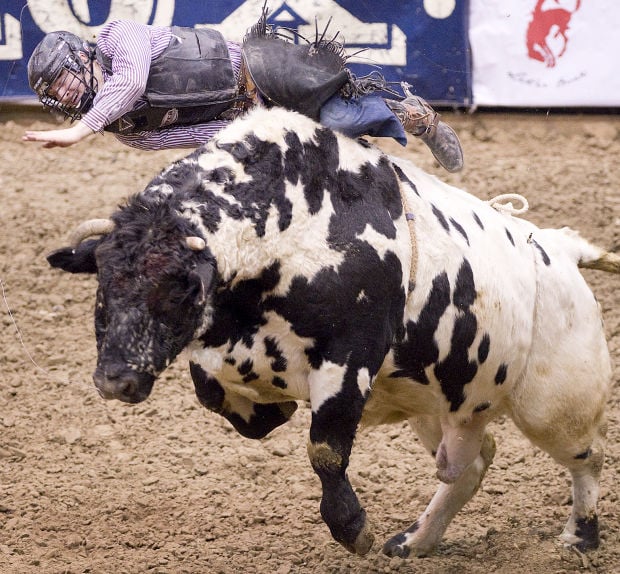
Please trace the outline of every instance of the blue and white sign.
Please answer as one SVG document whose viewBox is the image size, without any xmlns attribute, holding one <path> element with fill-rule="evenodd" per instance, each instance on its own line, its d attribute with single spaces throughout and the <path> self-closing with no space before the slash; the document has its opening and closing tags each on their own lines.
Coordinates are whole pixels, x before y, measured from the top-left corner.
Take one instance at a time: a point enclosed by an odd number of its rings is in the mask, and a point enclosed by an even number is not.
<svg viewBox="0 0 620 574">
<path fill-rule="evenodd" d="M 294 29 L 305 38 L 314 39 L 317 27 L 321 32 L 331 19 L 326 37 L 331 38 L 337 33 L 348 54 L 357 54 L 350 59 L 351 69 L 358 77 L 377 69 L 391 82 L 405 81 L 413 86 L 413 91 L 435 104 L 462 106 L 471 104 L 471 69 L 467 36 L 468 0 L 374 0 L 370 2 L 355 0 L 269 0 L 269 22 L 274 25 Z M 154 25 L 206 26 L 218 29 L 230 40 L 241 40 L 247 29 L 259 20 L 264 0 L 211 0 L 207 2 L 195 2 L 190 0 L 29 0 L 0 0 L 0 98 L 20 98 L 31 95 L 26 76 L 26 64 L 33 49 L 46 33 L 57 30 L 67 30 L 93 42 L 106 22 L 118 19 L 128 19 Z"/>
</svg>

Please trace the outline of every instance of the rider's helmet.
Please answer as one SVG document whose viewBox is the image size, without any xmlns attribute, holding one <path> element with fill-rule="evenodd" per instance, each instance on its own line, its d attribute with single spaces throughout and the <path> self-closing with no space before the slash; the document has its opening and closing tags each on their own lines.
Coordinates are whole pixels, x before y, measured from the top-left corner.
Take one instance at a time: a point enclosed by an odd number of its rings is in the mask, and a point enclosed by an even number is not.
<svg viewBox="0 0 620 574">
<path fill-rule="evenodd" d="M 80 118 L 91 106 L 98 87 L 93 71 L 94 52 L 81 38 L 67 31 L 49 32 L 35 48 L 29 60 L 27 68 L 29 84 L 46 108 L 60 112 L 73 121 Z M 86 63 L 80 54 L 86 55 Z"/>
</svg>

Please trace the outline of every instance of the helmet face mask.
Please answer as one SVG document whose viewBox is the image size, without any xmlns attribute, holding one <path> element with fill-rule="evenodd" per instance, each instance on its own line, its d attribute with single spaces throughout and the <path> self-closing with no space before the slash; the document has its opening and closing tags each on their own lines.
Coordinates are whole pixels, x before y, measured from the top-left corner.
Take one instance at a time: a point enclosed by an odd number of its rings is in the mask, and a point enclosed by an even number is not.
<svg viewBox="0 0 620 574">
<path fill-rule="evenodd" d="M 98 87 L 93 71 L 93 56 L 78 37 L 67 32 L 54 32 L 46 35 L 33 52 L 28 64 L 28 75 L 31 88 L 35 91 L 43 105 L 52 111 L 59 112 L 73 121 L 80 118 L 91 106 Z"/>
</svg>

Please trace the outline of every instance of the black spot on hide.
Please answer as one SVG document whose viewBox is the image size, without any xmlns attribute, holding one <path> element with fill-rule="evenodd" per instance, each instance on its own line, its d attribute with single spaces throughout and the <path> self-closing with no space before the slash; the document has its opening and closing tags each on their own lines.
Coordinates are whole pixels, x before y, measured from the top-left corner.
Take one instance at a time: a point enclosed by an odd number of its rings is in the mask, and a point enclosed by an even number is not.
<svg viewBox="0 0 620 574">
<path fill-rule="evenodd" d="M 465 230 L 457 221 L 452 218 L 450 218 L 450 222 L 453 226 L 463 237 L 469 246 L 469 241 L 468 236 Z"/>
<path fill-rule="evenodd" d="M 487 401 L 478 405 L 474 408 L 474 412 L 478 413 L 481 412 L 482 412 L 490 408 L 491 404 L 491 403 Z"/>
<path fill-rule="evenodd" d="M 436 364 L 434 371 L 444 394 L 450 403 L 450 410 L 455 412 L 464 401 L 464 386 L 472 381 L 477 372 L 477 362 L 468 360 L 469 349 L 473 344 L 477 331 L 478 324 L 476 317 L 469 308 L 475 300 L 476 294 L 472 270 L 469 263 L 465 258 L 457 275 L 453 301 L 454 305 L 462 312 L 455 319 L 451 340 L 450 351 L 444 360 Z"/>
<path fill-rule="evenodd" d="M 545 250 L 542 247 L 542 246 L 532 239 L 532 243 L 533 243 L 540 253 L 543 261 L 546 266 L 549 266 L 551 262 L 549 257 Z"/>
<path fill-rule="evenodd" d="M 223 388 L 216 379 L 207 375 L 207 373 L 196 363 L 190 362 L 190 373 L 194 382 L 195 392 L 200 403 L 209 410 L 220 413 L 224 402 L 225 392 Z"/>
<path fill-rule="evenodd" d="M 246 375 L 251 372 L 253 367 L 253 363 L 251 359 L 246 359 L 239 365 L 237 369 L 240 375 Z"/>
<path fill-rule="evenodd" d="M 316 129 L 315 134 L 316 142 L 312 141 L 301 142 L 297 134 L 293 132 L 288 132 L 285 138 L 287 148 L 284 158 L 284 176 L 290 183 L 295 184 L 301 183 L 310 214 L 316 214 L 322 207 L 325 193 L 336 188 L 335 178 L 338 170 L 339 156 L 339 150 L 334 133 L 326 129 Z"/>
<path fill-rule="evenodd" d="M 501 364 L 498 368 L 497 372 L 495 376 L 495 384 L 500 385 L 504 383 L 506 379 L 507 375 L 507 370 L 508 366 L 505 364 Z"/>
<path fill-rule="evenodd" d="M 481 220 L 477 214 L 478 213 L 472 212 L 473 217 L 475 221 L 482 230 L 484 230 L 484 226 Z"/>
<path fill-rule="evenodd" d="M 490 348 L 490 339 L 489 334 L 485 333 L 482 338 L 478 350 L 478 362 L 481 364 L 485 362 L 488 356 Z"/>
<path fill-rule="evenodd" d="M 253 363 L 251 359 L 246 359 L 239 365 L 237 369 L 240 375 L 242 375 L 242 379 L 244 383 L 248 383 L 252 381 L 256 380 L 260 377 L 253 371 Z"/>
<path fill-rule="evenodd" d="M 232 181 L 224 186 L 224 192 L 235 198 L 236 202 L 242 206 L 242 212 L 244 217 L 251 219 L 258 237 L 264 236 L 266 229 L 266 223 L 271 207 L 275 205 L 278 215 L 278 226 L 281 231 L 287 228 L 290 224 L 292 216 L 292 204 L 285 194 L 285 185 L 284 160 L 282 151 L 277 144 L 261 140 L 250 133 L 243 141 L 234 143 L 218 144 L 220 148 L 228 152 L 237 161 L 242 164 L 248 181 Z"/>
<path fill-rule="evenodd" d="M 451 341 L 451 350 L 447 357 L 435 366 L 434 372 L 440 383 L 443 392 L 450 403 L 450 411 L 456 411 L 464 401 L 464 386 L 472 381 L 477 372 L 477 363 L 468 359 L 468 350 L 474 340 L 477 324 L 475 316 L 470 313 L 466 313 L 455 320 Z"/>
<path fill-rule="evenodd" d="M 406 326 L 406 337 L 404 342 L 394 345 L 394 359 L 397 369 L 390 375 L 394 377 L 407 377 L 424 384 L 429 382 L 425 372 L 425 368 L 435 363 L 438 358 L 439 350 L 434 336 L 441 318 L 445 312 L 450 302 L 450 286 L 446 272 L 444 272 L 434 278 L 426 303 L 423 308 L 417 321 L 409 321 Z"/>
<path fill-rule="evenodd" d="M 456 283 L 453 298 L 453 302 L 456 307 L 463 311 L 468 311 L 468 309 L 474 302 L 476 298 L 476 294 L 473 273 L 473 271 L 468 261 L 465 259 L 462 264 L 457 275 Z"/>
<path fill-rule="evenodd" d="M 432 205 L 432 211 L 435 216 L 441 225 L 445 230 L 445 231 L 449 233 L 450 229 L 449 224 L 444 215 L 435 205 Z"/>
<path fill-rule="evenodd" d="M 410 186 L 415 193 L 419 196 L 419 193 L 416 186 L 408 177 L 400 167 L 395 164 L 391 164 L 396 173 L 400 181 L 405 183 Z"/>
<path fill-rule="evenodd" d="M 265 337 L 264 341 L 265 347 L 265 352 L 268 357 L 272 357 L 274 359 L 271 363 L 271 367 L 274 372 L 281 372 L 286 371 L 287 366 L 287 362 L 285 357 L 280 349 L 277 344 L 277 341 L 272 337 Z"/>
<path fill-rule="evenodd" d="M 164 184 L 171 187 L 175 195 L 189 197 L 195 195 L 197 190 L 201 188 L 205 176 L 205 172 L 198 164 L 193 161 L 188 161 L 190 158 L 185 158 L 174 163 L 151 181 L 149 185 L 143 193 L 143 195 L 151 200 L 159 200 L 157 186 Z"/>
<path fill-rule="evenodd" d="M 275 263 L 271 267 L 264 269 L 261 275 L 253 279 L 242 281 L 232 287 L 223 286 L 213 294 L 213 312 L 212 325 L 200 338 L 207 347 L 218 347 L 229 342 L 228 351 L 231 352 L 237 342 L 242 341 L 250 349 L 254 343 L 254 337 L 259 328 L 266 323 L 263 314 L 262 301 L 264 293 L 273 290 L 280 280 L 279 263 Z"/>
<path fill-rule="evenodd" d="M 590 456 L 592 451 L 589 447 L 587 450 L 581 453 L 574 456 L 575 459 L 586 459 Z"/>
<path fill-rule="evenodd" d="M 272 296 L 265 298 L 265 310 L 273 310 L 288 321 L 296 334 L 315 341 L 306 351 L 313 368 L 317 368 L 326 360 L 341 365 L 347 364 L 354 368 L 367 367 L 371 375 L 376 373 L 388 350 L 391 342 L 401 331 L 405 297 L 402 287 L 402 271 L 399 259 L 389 251 L 382 260 L 375 250 L 365 242 L 357 242 L 346 254 L 338 269 L 327 267 L 322 269 L 312 278 L 298 276 L 293 279 L 286 296 Z M 359 296 L 363 291 L 364 297 Z"/>
<path fill-rule="evenodd" d="M 368 226 L 391 240 L 397 236 L 394 220 L 402 215 L 403 209 L 397 179 L 387 159 L 383 156 L 375 166 L 370 163 L 362 164 L 357 172 L 339 170 L 336 179 L 333 183 L 337 186 L 331 191 L 330 197 L 335 212 L 330 221 L 328 241 L 331 247 L 338 251 L 348 250 L 358 241 L 357 237 Z"/>
<path fill-rule="evenodd" d="M 275 376 L 272 379 L 272 384 L 277 387 L 282 389 L 286 389 L 287 385 L 285 381 L 281 377 Z"/>
</svg>

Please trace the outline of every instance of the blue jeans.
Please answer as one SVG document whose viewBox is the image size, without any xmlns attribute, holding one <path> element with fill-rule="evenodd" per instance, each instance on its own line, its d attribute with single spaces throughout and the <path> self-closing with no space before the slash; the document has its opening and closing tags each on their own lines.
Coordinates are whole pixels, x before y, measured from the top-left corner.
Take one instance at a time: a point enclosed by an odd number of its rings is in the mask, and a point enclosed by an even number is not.
<svg viewBox="0 0 620 574">
<path fill-rule="evenodd" d="M 376 137 L 392 137 L 404 147 L 407 143 L 407 135 L 401 123 L 379 95 L 369 94 L 357 98 L 345 99 L 337 95 L 332 96 L 322 107 L 320 111 L 320 124 L 345 134 L 350 137 L 355 138 L 365 135 Z"/>
</svg>

